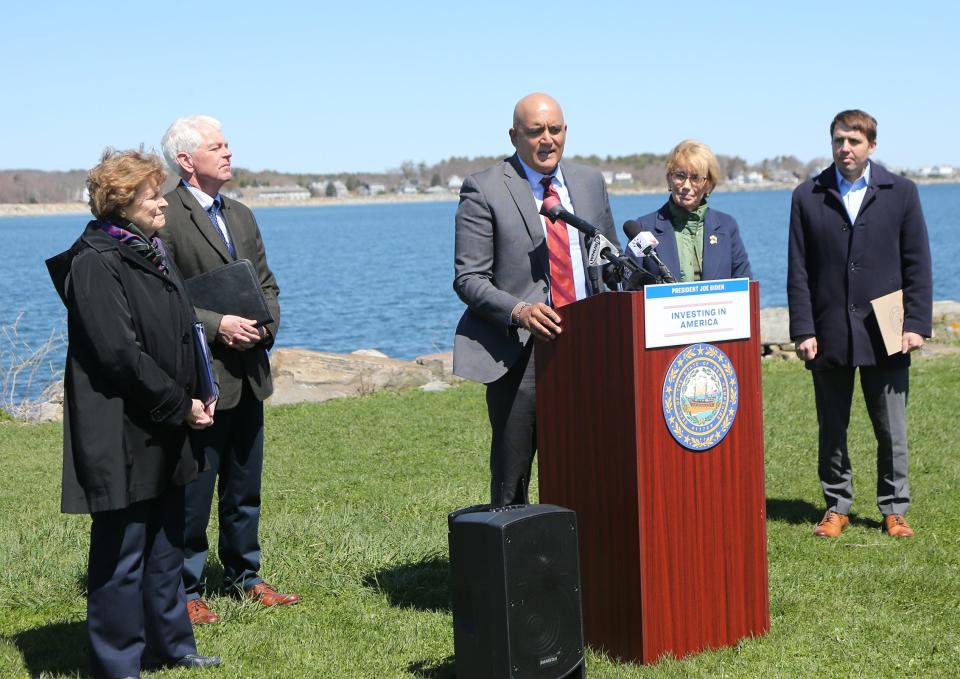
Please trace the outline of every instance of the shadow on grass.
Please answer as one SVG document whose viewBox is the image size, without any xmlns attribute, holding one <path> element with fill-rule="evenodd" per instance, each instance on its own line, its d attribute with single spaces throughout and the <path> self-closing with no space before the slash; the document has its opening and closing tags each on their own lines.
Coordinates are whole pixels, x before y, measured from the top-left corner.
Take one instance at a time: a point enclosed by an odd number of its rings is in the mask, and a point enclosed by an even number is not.
<svg viewBox="0 0 960 679">
<path fill-rule="evenodd" d="M 215 593 L 228 594 L 223 590 L 224 572 L 222 564 L 217 560 L 209 557 L 205 564 L 203 576 L 206 582 L 206 592 L 211 593 Z"/>
<path fill-rule="evenodd" d="M 777 521 L 799 525 L 808 524 L 813 525 L 819 522 L 823 516 L 824 511 L 823 507 L 816 506 L 804 500 L 790 499 L 768 498 L 766 502 L 767 518 L 772 521 Z M 880 529 L 881 523 L 874 519 L 861 517 L 852 511 L 849 516 L 851 524 L 869 528 Z"/>
<path fill-rule="evenodd" d="M 30 678 L 67 676 L 72 677 L 88 677 L 87 636 L 85 622 L 70 622 L 50 624 L 24 631 L 9 638 L 21 653 Z"/>
<path fill-rule="evenodd" d="M 434 556 L 419 562 L 401 565 L 380 570 L 363 578 L 363 585 L 386 595 L 392 606 L 427 611 L 449 612 L 451 608 L 449 577 L 449 562 L 446 557 Z M 421 676 L 448 676 L 427 674 Z"/>
<path fill-rule="evenodd" d="M 454 656 L 449 656 L 438 663 L 431 660 L 421 660 L 410 664 L 407 669 L 413 676 L 422 679 L 455 679 L 456 675 L 454 669 Z"/>
<path fill-rule="evenodd" d="M 777 521 L 793 524 L 815 524 L 821 519 L 824 510 L 804 500 L 794 499 L 766 498 L 766 511 L 768 520 Z"/>
</svg>

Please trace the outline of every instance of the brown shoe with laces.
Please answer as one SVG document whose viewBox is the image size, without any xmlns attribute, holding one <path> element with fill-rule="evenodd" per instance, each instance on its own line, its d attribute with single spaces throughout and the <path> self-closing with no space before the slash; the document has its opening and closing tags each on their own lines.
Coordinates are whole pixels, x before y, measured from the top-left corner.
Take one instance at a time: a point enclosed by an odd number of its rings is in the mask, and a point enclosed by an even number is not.
<svg viewBox="0 0 960 679">
<path fill-rule="evenodd" d="M 822 519 L 816 526 L 814 530 L 814 535 L 819 537 L 828 538 L 837 538 L 847 526 L 849 522 L 848 516 L 832 510 L 827 510 Z"/>
<path fill-rule="evenodd" d="M 300 596 L 296 594 L 282 593 L 278 592 L 265 582 L 261 582 L 245 592 L 245 597 L 258 601 L 262 605 L 270 607 L 275 606 L 281 606 L 295 604 L 300 601 Z"/>
<path fill-rule="evenodd" d="M 907 538 L 914 536 L 914 532 L 906 521 L 904 515 L 900 514 L 892 514 L 884 516 L 883 527 L 883 531 L 892 537 Z"/>
<path fill-rule="evenodd" d="M 211 610 L 202 598 L 187 600 L 187 609 L 189 618 L 192 625 L 197 625 L 215 623 L 220 621 L 220 617 L 216 613 Z"/>
</svg>

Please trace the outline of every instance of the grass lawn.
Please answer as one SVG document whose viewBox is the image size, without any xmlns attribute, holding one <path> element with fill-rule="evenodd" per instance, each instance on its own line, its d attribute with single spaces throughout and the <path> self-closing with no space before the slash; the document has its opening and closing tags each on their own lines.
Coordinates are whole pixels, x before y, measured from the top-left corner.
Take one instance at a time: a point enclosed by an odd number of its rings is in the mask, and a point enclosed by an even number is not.
<svg viewBox="0 0 960 679">
<path fill-rule="evenodd" d="M 299 606 L 271 611 L 217 595 L 210 602 L 224 622 L 197 629 L 199 650 L 223 656 L 223 668 L 201 672 L 204 677 L 453 678 L 453 645 L 446 549 L 446 513 L 486 499 L 488 430 L 481 387 L 465 385 L 440 393 L 379 394 L 324 403 L 269 408 L 262 528 L 264 576 L 273 584 L 304 596 Z M 960 677 L 960 460 L 951 403 L 960 391 L 960 357 L 947 357 L 914 362 L 909 413 L 914 540 L 895 541 L 882 534 L 874 501 L 875 443 L 862 404 L 858 400 L 850 430 L 857 496 L 852 525 L 836 542 L 814 539 L 811 529 L 823 510 L 816 474 L 816 426 L 810 378 L 797 362 L 764 363 L 771 630 L 765 637 L 680 661 L 669 659 L 648 667 L 614 663 L 588 650 L 589 677 Z M 60 425 L 0 424 L 0 677 L 86 677 L 84 581 L 89 518 L 58 514 L 62 437 Z M 199 675 L 182 669 L 150 675 L 173 678 Z"/>
</svg>

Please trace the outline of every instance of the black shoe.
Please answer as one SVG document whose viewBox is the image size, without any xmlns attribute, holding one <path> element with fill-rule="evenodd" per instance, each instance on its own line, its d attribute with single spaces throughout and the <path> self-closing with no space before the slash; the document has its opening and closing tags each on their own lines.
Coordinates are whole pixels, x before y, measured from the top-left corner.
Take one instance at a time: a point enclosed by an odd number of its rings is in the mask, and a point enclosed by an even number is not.
<svg viewBox="0 0 960 679">
<path fill-rule="evenodd" d="M 189 654 L 171 663 L 171 666 L 189 668 L 207 668 L 220 666 L 222 662 L 221 658 L 217 656 L 207 656 L 195 654 Z"/>
</svg>

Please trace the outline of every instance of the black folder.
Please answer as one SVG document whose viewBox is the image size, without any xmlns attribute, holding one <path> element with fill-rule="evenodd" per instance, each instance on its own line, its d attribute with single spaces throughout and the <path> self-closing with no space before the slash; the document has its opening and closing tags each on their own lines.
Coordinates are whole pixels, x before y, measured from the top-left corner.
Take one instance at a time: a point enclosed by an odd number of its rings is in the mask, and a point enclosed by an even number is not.
<svg viewBox="0 0 960 679">
<path fill-rule="evenodd" d="M 240 259 L 185 280 L 185 283 L 194 306 L 225 315 L 234 315 L 257 321 L 261 326 L 270 323 L 274 320 L 269 310 L 251 261 L 244 259 Z"/>
<path fill-rule="evenodd" d="M 211 355 L 208 346 L 204 327 L 202 322 L 197 321 L 193 325 L 193 333 L 197 379 L 197 397 L 207 407 L 219 397 L 219 389 L 215 378 Z"/>
</svg>

